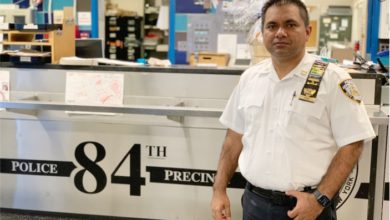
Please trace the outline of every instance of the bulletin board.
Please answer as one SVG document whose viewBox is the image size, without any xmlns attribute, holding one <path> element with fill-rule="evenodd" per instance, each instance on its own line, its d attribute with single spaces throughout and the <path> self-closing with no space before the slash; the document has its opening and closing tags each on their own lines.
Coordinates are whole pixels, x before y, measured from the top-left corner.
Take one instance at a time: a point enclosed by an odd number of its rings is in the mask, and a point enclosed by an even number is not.
<svg viewBox="0 0 390 220">
<path fill-rule="evenodd" d="M 320 48 L 327 45 L 328 42 L 340 42 L 344 43 L 346 41 L 350 42 L 351 40 L 352 22 L 352 16 L 348 15 L 347 16 L 337 15 L 326 15 L 320 17 L 320 27 L 319 44 Z"/>
</svg>

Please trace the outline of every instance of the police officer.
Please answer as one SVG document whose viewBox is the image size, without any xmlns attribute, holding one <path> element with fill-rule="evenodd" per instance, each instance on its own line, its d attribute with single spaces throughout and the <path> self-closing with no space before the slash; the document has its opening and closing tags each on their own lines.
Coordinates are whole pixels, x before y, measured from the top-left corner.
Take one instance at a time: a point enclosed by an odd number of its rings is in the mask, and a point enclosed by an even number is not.
<svg viewBox="0 0 390 220">
<path fill-rule="evenodd" d="M 237 167 L 248 182 L 242 198 L 243 210 L 243 219 L 270 220 L 289 219 L 302 220 L 325 219 L 336 219 L 334 198 L 357 162 L 362 151 L 364 142 L 376 137 L 360 96 L 348 73 L 335 65 L 319 61 L 316 57 L 305 52 L 305 44 L 309 38 L 311 32 L 308 13 L 305 5 L 299 0 L 269 0 L 264 5 L 262 11 L 262 31 L 265 47 L 271 53 L 271 58 L 251 67 L 244 72 L 232 94 L 219 121 L 229 129 L 223 144 L 214 185 L 211 206 L 214 219 L 231 219 L 230 202 L 226 192 L 227 185 Z"/>
</svg>

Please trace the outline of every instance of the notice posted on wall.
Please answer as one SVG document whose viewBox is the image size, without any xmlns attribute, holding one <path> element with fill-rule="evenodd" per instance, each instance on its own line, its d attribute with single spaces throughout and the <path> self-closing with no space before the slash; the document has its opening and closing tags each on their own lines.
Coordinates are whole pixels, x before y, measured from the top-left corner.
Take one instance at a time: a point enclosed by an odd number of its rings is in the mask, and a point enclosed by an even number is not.
<svg viewBox="0 0 390 220">
<path fill-rule="evenodd" d="M 103 73 L 81 72 L 67 72 L 66 80 L 65 102 L 68 104 L 89 105 L 110 106 L 123 106 L 124 78 L 124 74 Z M 98 113 L 92 112 L 71 112 L 73 113 L 94 114 Z"/>
<path fill-rule="evenodd" d="M 0 71 L 0 102 L 3 101 L 9 101 L 10 99 L 10 75 L 9 71 Z M 0 111 L 5 110 L 4 108 L 0 108 Z"/>
</svg>

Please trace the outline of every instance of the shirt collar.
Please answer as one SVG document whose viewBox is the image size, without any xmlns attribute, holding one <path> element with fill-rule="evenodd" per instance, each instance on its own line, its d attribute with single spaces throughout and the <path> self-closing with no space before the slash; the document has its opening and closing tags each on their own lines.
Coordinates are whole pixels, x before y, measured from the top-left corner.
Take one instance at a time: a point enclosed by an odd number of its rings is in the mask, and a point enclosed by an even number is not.
<svg viewBox="0 0 390 220">
<path fill-rule="evenodd" d="M 286 79 L 291 78 L 294 76 L 296 76 L 302 78 L 306 78 L 311 68 L 312 64 L 315 60 L 310 54 L 307 53 L 306 52 L 304 56 L 298 65 L 284 78 Z"/>
<path fill-rule="evenodd" d="M 273 67 L 271 58 L 267 58 L 266 60 L 259 62 L 261 63 L 256 64 L 257 66 L 256 70 L 257 76 L 258 77 L 263 77 L 270 76 L 273 72 L 274 74 L 274 69 Z"/>
<path fill-rule="evenodd" d="M 292 77 L 295 76 L 302 78 L 306 78 L 311 68 L 312 64 L 315 60 L 315 57 L 307 53 L 305 53 L 305 54 L 301 61 L 284 79 L 287 79 Z M 266 64 L 265 64 L 263 68 L 259 69 L 259 76 L 262 76 L 271 74 L 276 74 L 276 72 L 272 64 L 272 62 L 270 58 Z"/>
</svg>

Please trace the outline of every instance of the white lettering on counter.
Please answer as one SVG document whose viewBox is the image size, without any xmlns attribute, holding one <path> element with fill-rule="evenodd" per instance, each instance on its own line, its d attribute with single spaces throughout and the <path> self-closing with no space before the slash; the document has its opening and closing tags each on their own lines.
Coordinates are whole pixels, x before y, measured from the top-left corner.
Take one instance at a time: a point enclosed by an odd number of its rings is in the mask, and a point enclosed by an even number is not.
<svg viewBox="0 0 390 220">
<path fill-rule="evenodd" d="M 180 171 L 165 170 L 165 176 L 164 180 L 167 181 L 181 182 L 206 183 L 213 183 L 214 181 L 215 174 L 214 173 L 200 172 Z"/>
<path fill-rule="evenodd" d="M 55 174 L 59 173 L 58 172 L 57 167 L 59 165 L 55 164 L 46 163 L 32 162 L 28 162 L 12 161 L 12 171 L 14 172 L 33 173 Z"/>
</svg>

